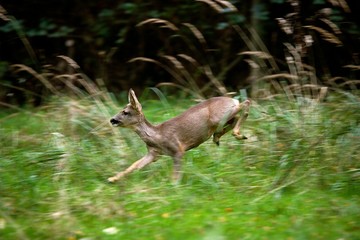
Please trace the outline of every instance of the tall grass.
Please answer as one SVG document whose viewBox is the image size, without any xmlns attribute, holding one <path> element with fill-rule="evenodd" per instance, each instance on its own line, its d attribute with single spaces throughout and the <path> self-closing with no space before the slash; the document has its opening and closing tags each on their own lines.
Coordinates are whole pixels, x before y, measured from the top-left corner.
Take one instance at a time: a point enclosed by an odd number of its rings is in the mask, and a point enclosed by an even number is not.
<svg viewBox="0 0 360 240">
<path fill-rule="evenodd" d="M 45 105 L 36 109 L 22 109 L 1 114 L 0 123 L 0 236 L 5 239 L 261 239 L 356 239 L 360 237 L 358 226 L 360 211 L 359 193 L 360 179 L 359 143 L 360 133 L 360 102 L 358 89 L 345 91 L 336 85 L 329 86 L 321 85 L 314 73 L 314 69 L 305 67 L 301 55 L 291 44 L 287 44 L 287 60 L 288 71 L 276 72 L 276 62 L 260 41 L 256 41 L 247 51 L 238 54 L 250 56 L 258 77 L 250 92 L 253 102 L 249 117 L 243 127 L 248 140 L 238 141 L 225 134 L 222 146 L 217 147 L 209 141 L 185 155 L 184 176 L 180 184 L 175 186 L 170 183 L 171 161 L 166 157 L 114 185 L 106 184 L 106 179 L 131 164 L 146 152 L 145 146 L 135 134 L 126 129 L 113 129 L 107 121 L 122 106 L 126 104 L 126 94 L 115 96 L 104 88 L 100 78 L 95 81 L 88 78 L 77 63 L 65 56 L 60 56 L 74 71 L 70 74 L 50 74 L 46 71 L 37 72 L 29 67 L 19 64 L 13 66 L 14 71 L 30 74 L 52 92 L 52 96 Z M 162 95 L 160 90 L 165 86 L 176 86 L 197 98 L 206 98 L 205 90 L 211 88 L 219 94 L 227 94 L 228 90 L 223 83 L 224 69 L 218 73 L 209 65 L 190 55 L 164 55 L 161 61 L 140 57 L 132 60 L 154 63 L 164 68 L 174 78 L 174 82 L 160 85 L 158 90 L 146 92 L 141 99 L 146 116 L 153 122 L 161 122 L 183 111 L 194 103 L 190 97 L 179 100 L 177 96 Z M 195 26 L 184 24 L 202 45 L 206 47 L 206 39 Z M 176 31 L 178 27 L 159 19 L 151 19 L 138 25 L 158 24 Z M 199 86 L 194 77 L 200 73 L 208 77 L 208 85 Z M 239 27 L 233 26 L 239 37 L 257 39 L 256 34 L 249 36 Z M 215 7 L 230 7 L 229 2 L 217 1 Z M 158 96 L 161 100 L 151 100 L 150 95 Z M 211 4 L 216 1 L 202 1 Z"/>
<path fill-rule="evenodd" d="M 108 120 L 126 101 L 125 95 L 119 95 L 120 103 L 108 92 L 89 79 L 79 71 L 72 76 L 56 76 L 63 81 L 72 80 L 72 84 L 66 84 L 73 94 L 58 93 L 44 107 L 31 111 L 25 110 L 1 117 L 1 183 L 0 232 L 7 239 L 116 239 L 120 238 L 133 239 L 176 239 L 180 238 L 195 239 L 252 239 L 277 238 L 355 239 L 358 235 L 357 226 L 359 211 L 359 143 L 359 98 L 356 92 L 344 92 L 337 89 L 327 90 L 326 97 L 321 97 L 321 89 L 310 95 L 306 88 L 294 89 L 288 85 L 279 85 L 284 93 L 275 94 L 262 99 L 254 99 L 249 118 L 243 127 L 249 140 L 240 142 L 226 134 L 222 146 L 217 147 L 209 141 L 185 155 L 184 178 L 179 186 L 170 185 L 171 160 L 165 157 L 145 169 L 134 173 L 116 185 L 107 184 L 106 179 L 129 165 L 146 152 L 144 145 L 137 136 L 126 129 L 115 129 L 108 125 Z M 178 100 L 170 96 L 163 96 L 163 101 L 148 98 L 154 92 L 148 92 L 142 100 L 146 116 L 153 122 L 160 122 L 174 116 L 194 103 L 190 100 Z"/>
</svg>

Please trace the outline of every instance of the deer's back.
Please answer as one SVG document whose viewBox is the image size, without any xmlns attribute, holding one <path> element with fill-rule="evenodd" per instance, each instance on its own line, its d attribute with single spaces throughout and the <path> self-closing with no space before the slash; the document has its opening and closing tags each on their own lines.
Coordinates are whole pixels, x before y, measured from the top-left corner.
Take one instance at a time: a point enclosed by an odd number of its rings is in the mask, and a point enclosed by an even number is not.
<svg viewBox="0 0 360 240">
<path fill-rule="evenodd" d="M 196 105 L 190 108 L 178 116 L 163 123 L 158 126 L 161 130 L 163 136 L 167 136 L 168 141 L 177 141 L 183 145 L 186 150 L 197 146 L 211 137 L 211 136 L 216 130 L 220 124 L 225 124 L 230 119 L 234 117 L 238 111 L 239 105 L 239 101 L 226 97 L 214 97 Z"/>
</svg>

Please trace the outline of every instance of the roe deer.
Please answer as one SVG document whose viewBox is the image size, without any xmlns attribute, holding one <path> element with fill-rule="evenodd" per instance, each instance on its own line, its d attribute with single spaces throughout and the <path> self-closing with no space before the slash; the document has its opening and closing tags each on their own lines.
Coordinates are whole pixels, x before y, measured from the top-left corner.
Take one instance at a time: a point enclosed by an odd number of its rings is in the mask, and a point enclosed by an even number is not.
<svg viewBox="0 0 360 240">
<path fill-rule="evenodd" d="M 142 111 L 142 107 L 132 89 L 130 89 L 128 95 L 129 103 L 123 110 L 113 117 L 110 121 L 113 126 L 126 127 L 134 130 L 147 145 L 148 153 L 125 170 L 108 179 L 109 182 L 114 182 L 135 170 L 140 169 L 149 164 L 155 161 L 158 156 L 162 154 L 171 156 L 174 161 L 173 180 L 180 181 L 181 159 L 186 151 L 196 147 L 207 140 L 213 135 L 213 140 L 218 146 L 220 137 L 233 128 L 233 135 L 238 139 L 245 139 L 240 133 L 240 126 L 246 119 L 248 115 L 250 104 L 250 99 L 241 103 L 237 100 L 227 97 L 214 97 L 200 103 L 192 107 L 176 117 L 157 125 L 152 125 L 145 117 Z M 241 117 L 237 116 L 238 112 L 244 108 L 244 113 Z"/>
</svg>

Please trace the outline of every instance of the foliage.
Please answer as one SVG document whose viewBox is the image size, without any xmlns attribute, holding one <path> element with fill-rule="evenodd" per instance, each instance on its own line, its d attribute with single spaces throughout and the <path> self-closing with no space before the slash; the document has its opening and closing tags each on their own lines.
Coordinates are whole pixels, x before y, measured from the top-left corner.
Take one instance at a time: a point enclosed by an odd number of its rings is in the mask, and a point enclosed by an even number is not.
<svg viewBox="0 0 360 240">
<path fill-rule="evenodd" d="M 0 203 L 0 232 L 2 237 L 9 239 L 95 239 L 99 238 L 110 239 L 181 239 L 217 238 L 226 239 L 300 238 L 333 239 L 354 239 L 359 237 L 357 225 L 360 219 L 359 184 L 360 163 L 358 154 L 359 148 L 359 100 L 358 95 L 341 92 L 329 94 L 326 102 L 320 103 L 305 98 L 292 101 L 284 95 L 265 101 L 254 101 L 249 118 L 243 127 L 249 139 L 241 142 L 228 135 L 224 136 L 221 146 L 217 147 L 210 141 L 187 153 L 184 162 L 184 178 L 178 186 L 169 183 L 172 164 L 167 156 L 142 170 L 134 173 L 116 185 L 108 185 L 105 180 L 115 172 L 123 169 L 145 153 L 145 149 L 142 142 L 129 130 L 112 128 L 106 121 L 116 112 L 118 105 L 111 94 L 92 85 L 83 90 L 75 91 L 73 97 L 54 97 L 45 107 L 35 110 L 27 109 L 11 114 L 3 114 L 1 121 Z M 145 115 L 153 122 L 159 122 L 179 113 L 193 103 L 188 100 L 166 99 L 167 103 L 151 99 L 152 91 L 142 98 Z M 120 105 L 126 104 L 124 94 Z"/>
<path fill-rule="evenodd" d="M 360 182 L 359 148 L 360 128 L 360 100 L 356 75 L 359 68 L 356 61 L 344 62 L 338 66 L 351 74 L 339 75 L 331 67 L 334 62 L 327 62 L 326 50 L 344 50 L 347 46 L 345 34 L 357 36 L 358 32 L 352 23 L 344 26 L 345 13 L 351 8 L 343 1 L 328 1 L 339 11 L 330 19 L 311 8 L 322 4 L 326 1 L 314 1 L 309 6 L 309 16 L 302 16 L 296 1 L 270 1 L 266 3 L 246 1 L 182 1 L 176 5 L 159 1 L 145 2 L 98 2 L 63 1 L 63 6 L 43 13 L 41 21 L 17 20 L 0 7 L 0 18 L 5 22 L 1 33 L 8 37 L 12 26 L 21 42 L 21 47 L 14 48 L 29 56 L 31 62 L 0 62 L 1 85 L 30 99 L 43 98 L 42 105 L 34 109 L 28 103 L 19 108 L 17 103 L 1 100 L 0 104 L 9 108 L 0 112 L 0 235 L 7 239 L 238 239 L 360 239 L 358 228 L 360 212 L 359 190 Z M 126 129 L 111 128 L 107 120 L 125 103 L 125 93 L 113 94 L 109 65 L 116 62 L 121 66 L 120 80 L 115 81 L 125 89 L 133 84 L 159 86 L 145 91 L 141 98 L 146 116 L 153 122 L 161 122 L 183 111 L 199 99 L 214 95 L 231 95 L 237 98 L 253 98 L 250 115 L 243 128 L 249 140 L 237 141 L 227 134 L 218 148 L 209 141 L 185 154 L 184 176 L 179 186 L 169 183 L 172 164 L 167 157 L 131 175 L 116 185 L 107 184 L 106 179 L 129 165 L 145 153 L 145 147 L 135 135 Z M 55 63 L 39 57 L 37 45 L 32 41 L 37 38 L 49 40 L 48 35 L 52 35 L 52 40 L 66 40 L 68 55 L 60 51 Z M 274 19 L 273 12 L 277 13 L 279 46 L 272 49 L 264 38 L 268 20 Z M 69 6 L 77 13 L 76 18 L 65 21 L 55 16 Z M 83 50 L 94 53 L 78 59 L 70 55 Z M 288 3 L 286 12 L 276 12 L 273 7 L 279 8 Z M 237 74 L 244 65 L 248 72 L 244 75 Z M 157 83 L 150 79 L 155 76 L 161 76 Z M 100 76 L 92 78 L 87 75 L 95 72 Z M 96 65 L 88 64 L 95 59 Z M 281 49 L 281 54 L 272 50 Z M 182 91 L 173 91 L 175 86 Z M 256 32 L 251 27 L 257 26 Z"/>
<path fill-rule="evenodd" d="M 263 51 L 273 56 L 278 67 L 264 70 L 264 75 L 280 73 L 287 67 L 283 59 L 289 54 L 288 44 L 284 50 L 285 42 L 295 47 L 301 56 L 303 63 L 316 68 L 314 72 L 321 82 L 325 83 L 335 77 L 358 79 L 358 71 L 343 66 L 355 66 L 359 64 L 357 58 L 359 29 L 352 17 L 355 12 L 356 4 L 344 1 L 311 1 L 305 2 L 293 1 L 216 1 L 212 0 L 200 1 L 139 1 L 133 2 L 125 1 L 109 2 L 87 1 L 71 1 L 65 0 L 55 8 L 47 1 L 29 1 L 21 8 L 14 2 L 4 2 L 1 13 L 0 33 L 2 37 L 3 61 L 13 64 L 19 63 L 29 65 L 39 71 L 44 64 L 54 63 L 56 72 L 66 73 L 54 56 L 65 55 L 77 60 L 84 71 L 92 78 L 101 77 L 108 88 L 112 91 L 138 86 L 152 86 L 164 82 L 178 83 L 176 78 L 160 68 L 143 63 L 128 62 L 137 56 L 162 62 L 167 55 L 175 57 L 181 53 L 190 56 L 203 66 L 210 66 L 213 74 L 230 89 L 236 89 L 251 85 L 252 79 L 259 76 L 249 75 L 253 67 L 251 56 L 236 54 L 241 52 L 254 51 Z M 168 22 L 177 27 L 177 31 L 151 24 L 139 24 L 149 19 L 160 19 Z M 192 76 L 197 85 L 203 86 L 210 82 L 201 72 Z M 13 76 L 6 75 L 2 81 L 9 81 Z M 199 32 L 207 42 L 199 42 Z M 19 47 L 18 39 L 16 33 L 25 47 Z M 34 15 L 43 17 L 34 19 Z"/>
</svg>

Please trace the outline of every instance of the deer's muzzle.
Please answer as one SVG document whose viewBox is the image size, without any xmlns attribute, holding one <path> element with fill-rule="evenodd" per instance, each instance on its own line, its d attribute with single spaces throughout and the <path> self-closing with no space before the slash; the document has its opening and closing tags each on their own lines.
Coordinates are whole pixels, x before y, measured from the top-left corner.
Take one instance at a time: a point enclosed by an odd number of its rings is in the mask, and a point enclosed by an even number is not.
<svg viewBox="0 0 360 240">
<path fill-rule="evenodd" d="M 111 117 L 110 122 L 113 126 L 118 126 L 122 123 L 120 121 L 114 118 L 112 118 Z"/>
</svg>

